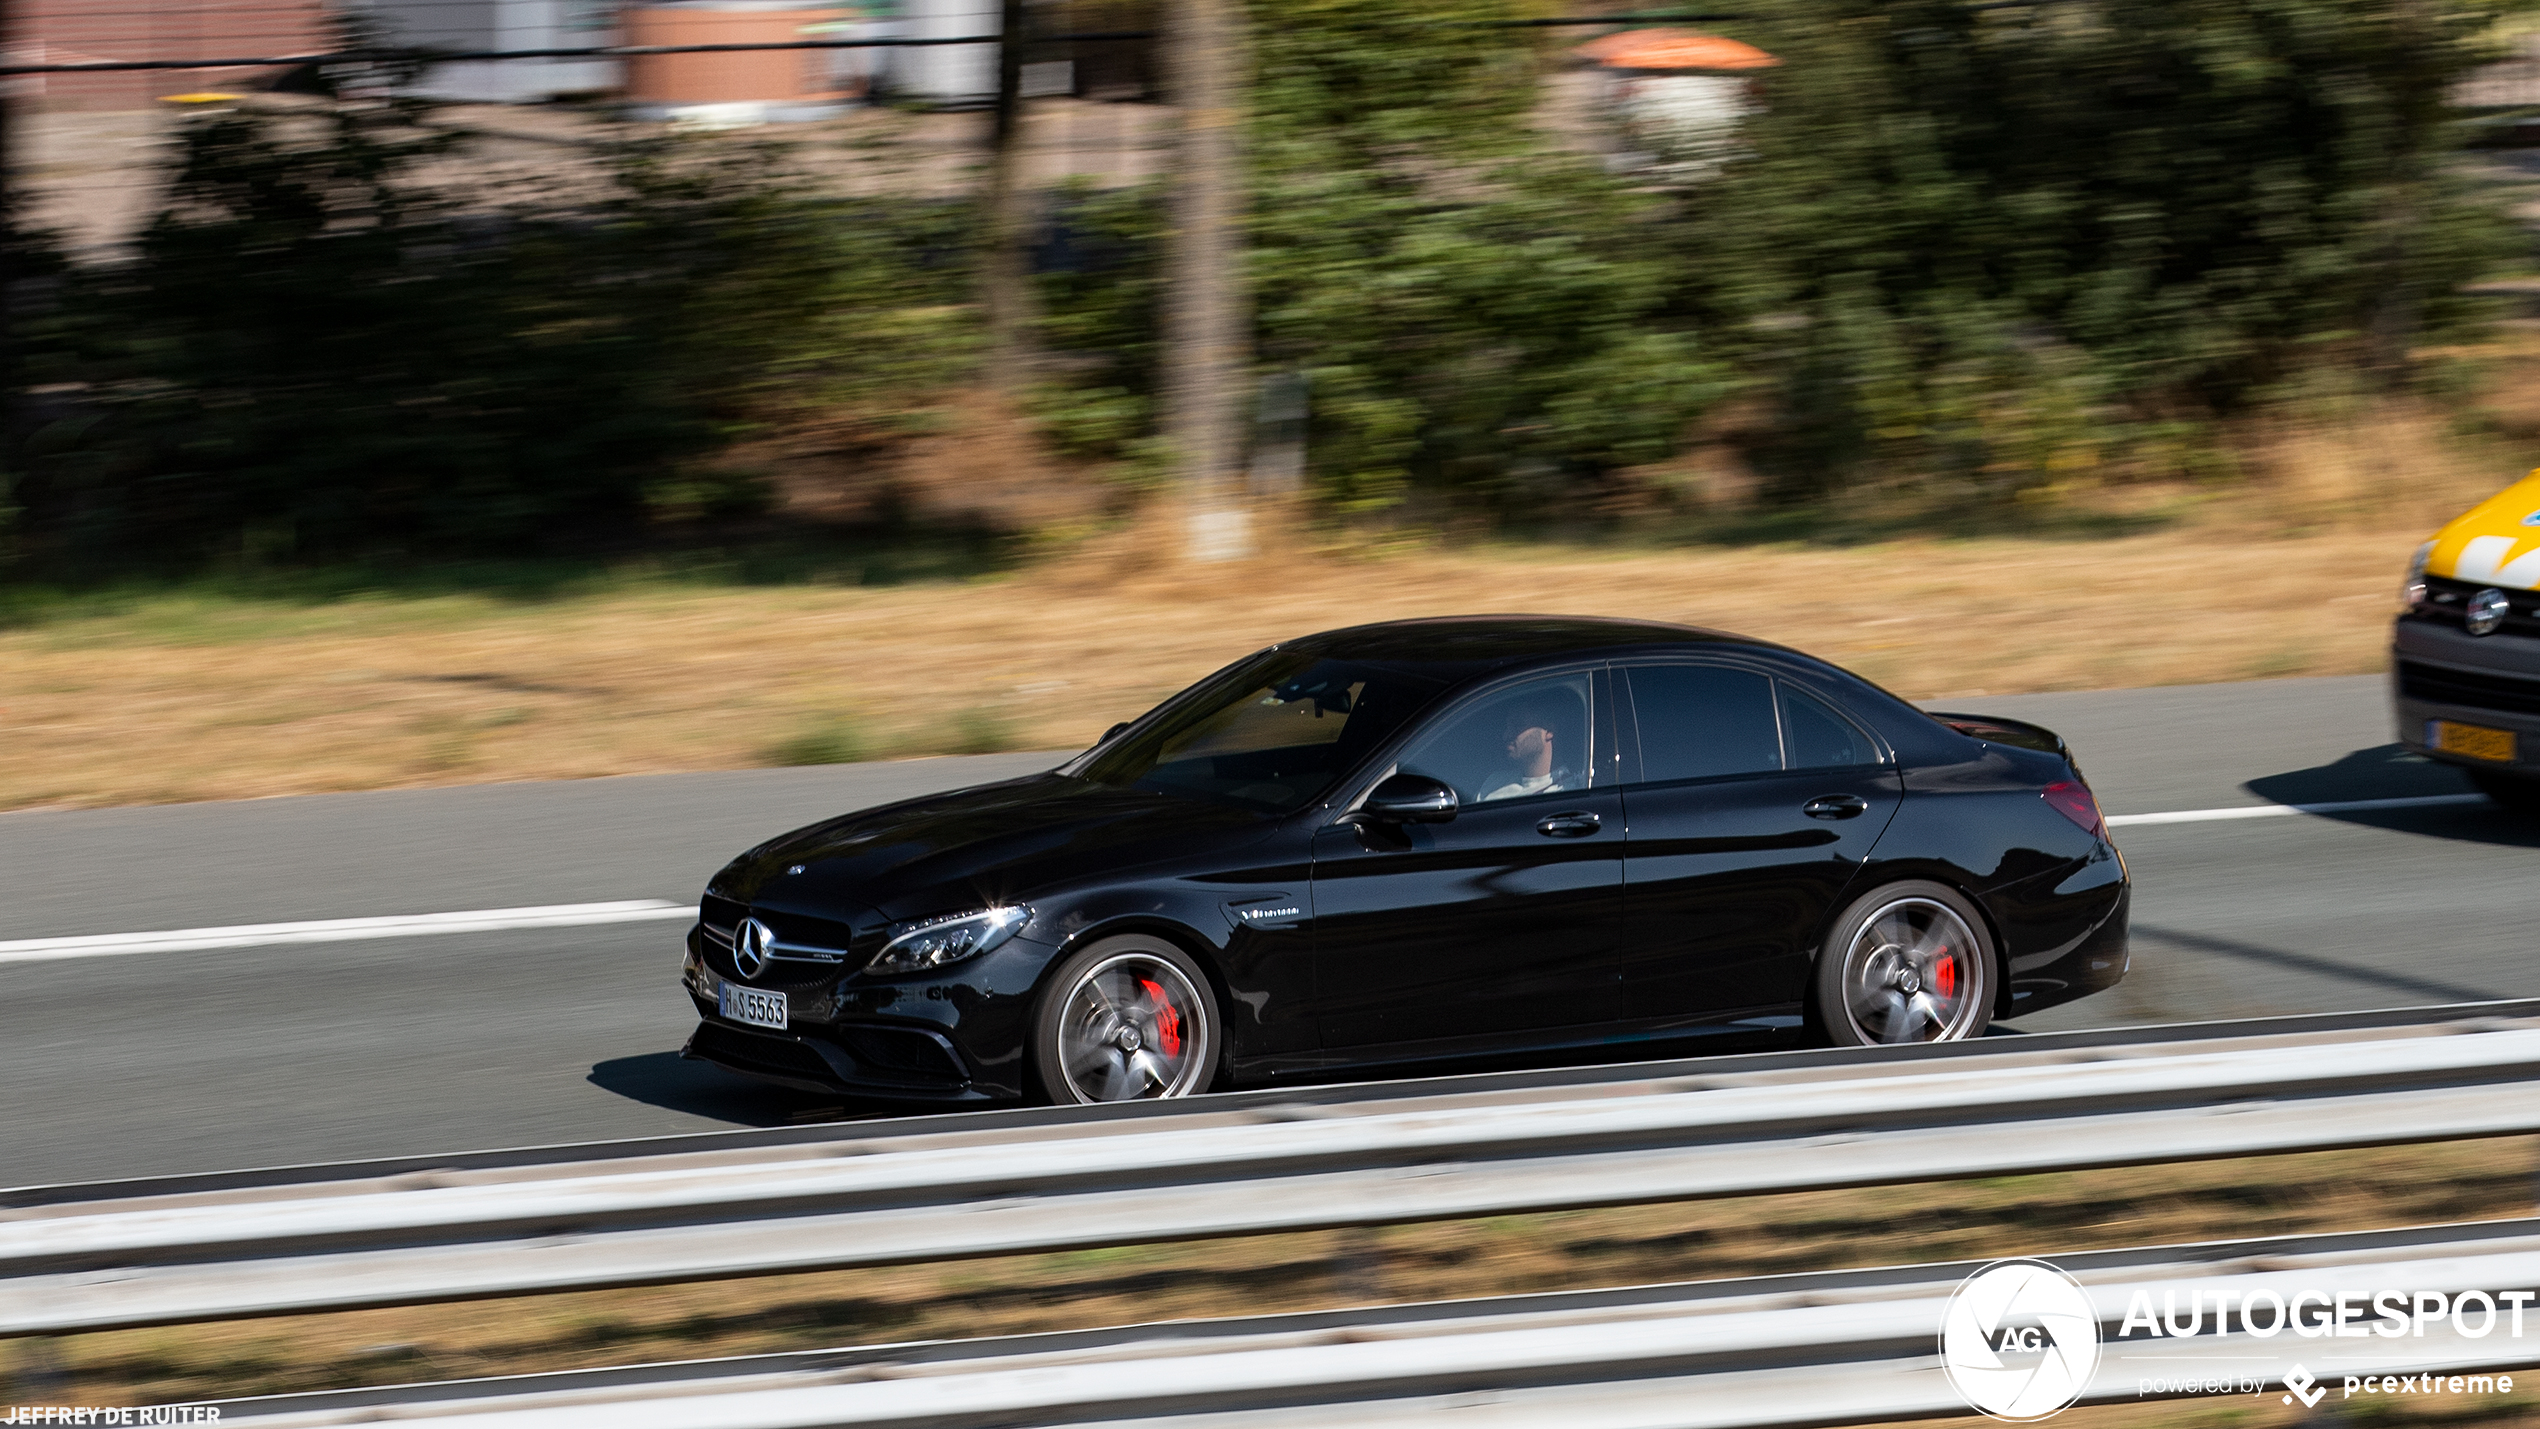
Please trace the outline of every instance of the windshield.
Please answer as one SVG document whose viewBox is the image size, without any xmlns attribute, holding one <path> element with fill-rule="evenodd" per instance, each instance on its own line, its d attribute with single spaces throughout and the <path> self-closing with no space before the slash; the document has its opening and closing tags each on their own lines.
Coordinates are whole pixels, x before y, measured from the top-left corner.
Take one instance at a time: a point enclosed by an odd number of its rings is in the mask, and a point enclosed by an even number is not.
<svg viewBox="0 0 2540 1429">
<path fill-rule="evenodd" d="M 1159 707 L 1138 729 L 1060 771 L 1098 784 L 1216 798 L 1277 814 L 1294 811 L 1313 801 L 1361 757 L 1433 698 L 1443 683 L 1383 667 L 1319 658 L 1301 652 L 1270 650 L 1228 669 Z"/>
</svg>

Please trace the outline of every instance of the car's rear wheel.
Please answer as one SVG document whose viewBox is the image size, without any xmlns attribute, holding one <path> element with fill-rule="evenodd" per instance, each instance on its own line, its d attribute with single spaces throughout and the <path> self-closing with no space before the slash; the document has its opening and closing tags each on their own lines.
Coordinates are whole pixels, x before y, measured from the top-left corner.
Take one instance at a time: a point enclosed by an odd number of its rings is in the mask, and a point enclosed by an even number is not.
<svg viewBox="0 0 2540 1429">
<path fill-rule="evenodd" d="M 1167 941 L 1144 935 L 1123 935 L 1099 941 L 1067 958 L 1047 980 L 1034 1016 L 1033 1059 L 1042 1089 L 1053 1103 L 1074 1104 L 1176 1098 L 1203 1092 L 1214 1079 L 1220 1054 L 1219 1019 L 1207 979 L 1191 957 Z"/>
<path fill-rule="evenodd" d="M 1981 1035 L 1989 1023 L 1995 992 L 1995 957 L 1977 911 L 1957 892 L 1937 883 L 1914 881 L 1887 885 L 1856 901 L 1836 922 L 1820 952 L 1814 984 L 1814 1010 L 1828 1038 L 1838 1045 L 1896 1044 L 1961 1040 Z"/>
<path fill-rule="evenodd" d="M 2503 809 L 2519 815 L 2540 815 L 2540 781 L 2526 776 L 2485 769 L 2470 769 L 2464 771 L 2478 790 Z"/>
</svg>

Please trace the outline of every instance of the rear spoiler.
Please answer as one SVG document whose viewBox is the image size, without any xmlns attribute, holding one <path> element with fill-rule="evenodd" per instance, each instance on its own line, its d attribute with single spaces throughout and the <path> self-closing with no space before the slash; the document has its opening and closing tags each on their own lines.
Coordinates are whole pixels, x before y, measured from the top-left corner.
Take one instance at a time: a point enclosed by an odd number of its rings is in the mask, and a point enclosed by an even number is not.
<svg viewBox="0 0 2540 1429">
<path fill-rule="evenodd" d="M 1970 714 L 1929 712 L 1929 717 L 1971 738 L 2059 755 L 2078 772 L 2078 765 L 2065 741 L 2050 729 L 2020 720 Z"/>
</svg>

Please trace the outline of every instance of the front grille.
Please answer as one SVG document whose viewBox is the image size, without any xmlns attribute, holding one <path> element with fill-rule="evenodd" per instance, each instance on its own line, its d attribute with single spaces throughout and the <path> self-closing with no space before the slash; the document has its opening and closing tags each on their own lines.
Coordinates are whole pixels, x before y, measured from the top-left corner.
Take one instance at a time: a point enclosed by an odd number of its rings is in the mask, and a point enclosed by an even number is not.
<svg viewBox="0 0 2540 1429">
<path fill-rule="evenodd" d="M 883 1073 L 899 1074 L 925 1080 L 956 1081 L 967 1080 L 955 1054 L 937 1037 L 921 1031 L 893 1027 L 849 1025 L 838 1028 L 838 1038 L 859 1064 Z"/>
<path fill-rule="evenodd" d="M 2486 584 L 2429 576 L 2424 579 L 2428 589 L 2427 599 L 2411 613 L 2411 617 L 2460 629 L 2465 629 L 2467 604 L 2476 593 L 2490 587 Z M 2540 636 L 2540 592 L 2507 589 L 2502 591 L 2508 601 L 2508 614 L 2494 633 Z"/>
<path fill-rule="evenodd" d="M 709 894 L 700 901 L 700 953 L 705 964 L 726 980 L 797 991 L 830 985 L 840 974 L 841 966 L 870 954 L 855 947 L 858 941 L 851 924 L 844 921 L 777 910 L 753 909 L 750 905 Z M 766 967 L 755 977 L 743 977 L 735 960 L 735 935 L 741 920 L 754 916 L 768 925 L 777 938 Z M 859 940 L 868 947 L 879 947 L 879 929 Z"/>
<path fill-rule="evenodd" d="M 727 971 L 730 967 L 729 955 L 733 947 L 735 928 L 747 914 L 746 905 L 709 893 L 700 899 L 700 929 L 705 942 L 725 955 L 722 965 Z"/>
<path fill-rule="evenodd" d="M 705 964 L 725 981 L 766 989 L 786 991 L 795 1001 L 798 1016 L 819 1016 L 819 1006 L 827 1003 L 842 975 L 835 964 L 781 958 L 771 959 L 756 977 L 741 977 L 730 949 L 708 940 L 702 951 Z"/>
<path fill-rule="evenodd" d="M 2463 671 L 2403 660 L 2397 663 L 2400 688 L 2403 697 L 2424 702 L 2526 714 L 2540 714 L 2540 681 L 2502 674 Z"/>
</svg>

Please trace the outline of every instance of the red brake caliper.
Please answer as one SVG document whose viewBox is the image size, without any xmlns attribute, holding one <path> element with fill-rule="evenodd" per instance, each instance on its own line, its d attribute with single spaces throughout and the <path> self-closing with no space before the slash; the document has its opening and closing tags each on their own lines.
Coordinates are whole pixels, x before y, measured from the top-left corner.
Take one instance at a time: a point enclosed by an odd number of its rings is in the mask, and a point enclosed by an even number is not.
<svg viewBox="0 0 2540 1429">
<path fill-rule="evenodd" d="M 1140 979 L 1140 986 L 1154 1003 L 1156 1011 L 1155 1022 L 1159 1047 L 1168 1056 L 1177 1056 L 1181 1049 L 1181 1035 L 1178 1015 L 1161 986 L 1150 980 Z"/>
<path fill-rule="evenodd" d="M 1954 960 L 1944 946 L 1940 951 L 1940 959 L 1933 971 L 1933 985 L 1939 996 L 1945 999 L 1954 996 L 1957 975 Z"/>
</svg>

